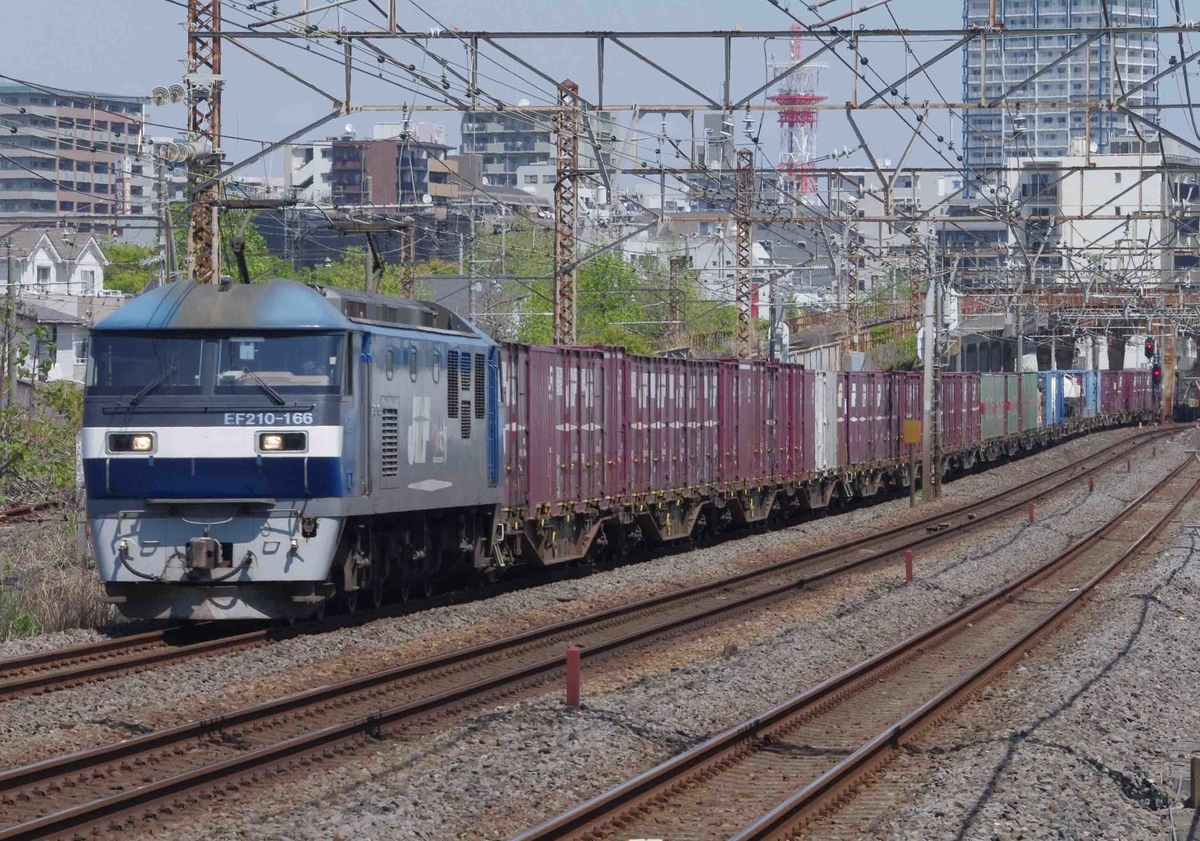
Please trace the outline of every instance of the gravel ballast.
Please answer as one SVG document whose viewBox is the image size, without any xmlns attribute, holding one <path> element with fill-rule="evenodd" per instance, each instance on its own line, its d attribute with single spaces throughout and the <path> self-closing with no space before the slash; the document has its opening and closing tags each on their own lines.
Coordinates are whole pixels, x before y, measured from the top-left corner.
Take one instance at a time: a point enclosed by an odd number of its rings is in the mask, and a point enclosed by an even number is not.
<svg viewBox="0 0 1200 841">
<path fill-rule="evenodd" d="M 481 601 L 433 609 L 362 626 L 184 662 L 88 686 L 14 700 L 0 706 L 0 762 L 9 765 L 31 761 L 236 708 L 254 702 L 524 630 L 678 588 L 901 523 L 912 516 L 906 499 L 901 499 L 698 550 L 676 554 L 586 577 L 512 592 Z M 1124 428 L 1082 437 L 1046 451 L 946 485 L 943 501 L 918 509 L 921 514 L 951 507 L 1050 471 L 1084 455 L 1101 452 L 1135 432 Z M 1122 467 L 1113 467 L 1107 473 L 1119 478 Z M 196 696 L 204 696 L 203 709 L 196 708 Z M 1148 460 L 1149 449 L 1138 454 Z"/>
<path fill-rule="evenodd" d="M 1032 527 L 1020 521 L 948 543 L 918 560 L 918 582 L 906 588 L 894 567 L 839 578 L 801 598 L 786 600 L 766 612 L 711 628 L 704 635 L 608 659 L 585 673 L 585 709 L 576 713 L 562 710 L 560 693 L 491 708 L 462 723 L 431 734 L 387 740 L 352 761 L 282 781 L 161 832 L 166 837 L 291 838 L 363 837 L 504 838 L 800 691 L 961 607 L 965 602 L 1045 560 L 1103 522 L 1180 462 L 1190 442 L 1182 437 L 1172 444 L 1160 442 L 1157 459 L 1140 453 L 1130 474 L 1122 467 L 1102 475 L 1092 496 L 1083 485 L 1039 506 L 1037 522 Z M 991 483 L 1019 481 L 1016 476 L 990 476 Z M 879 508 L 851 514 L 872 516 Z"/>
</svg>

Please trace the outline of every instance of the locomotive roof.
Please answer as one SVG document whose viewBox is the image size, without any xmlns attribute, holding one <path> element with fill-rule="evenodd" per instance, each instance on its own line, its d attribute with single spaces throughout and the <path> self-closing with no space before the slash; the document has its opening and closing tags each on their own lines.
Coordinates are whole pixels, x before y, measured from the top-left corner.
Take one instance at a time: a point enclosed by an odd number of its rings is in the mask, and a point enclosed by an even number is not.
<svg viewBox="0 0 1200 841">
<path fill-rule="evenodd" d="M 225 287 L 187 280 L 161 286 L 135 298 L 96 326 L 97 331 L 162 330 L 352 330 L 356 321 L 396 327 L 432 328 L 477 335 L 477 330 L 453 313 L 439 305 L 328 287 L 311 287 L 290 279 L 275 278 L 260 284 L 236 284 Z"/>
</svg>

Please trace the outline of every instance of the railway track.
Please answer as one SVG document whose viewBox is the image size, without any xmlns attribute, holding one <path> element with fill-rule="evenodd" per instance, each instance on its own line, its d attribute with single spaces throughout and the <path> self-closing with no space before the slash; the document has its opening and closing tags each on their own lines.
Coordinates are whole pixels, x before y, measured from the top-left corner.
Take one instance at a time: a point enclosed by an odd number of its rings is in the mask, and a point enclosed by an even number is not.
<svg viewBox="0 0 1200 841">
<path fill-rule="evenodd" d="M 1129 559 L 1148 547 L 1200 488 L 1200 464 L 1190 458 L 1149 491 L 1126 507 L 1118 516 L 1033 571 L 1001 587 L 943 621 L 754 718 L 517 837 L 519 841 L 569 838 L 588 839 L 668 838 L 672 841 L 721 838 L 751 841 L 786 838 L 810 818 L 851 796 L 854 785 L 889 760 L 918 729 L 949 713 L 971 691 L 1054 629 L 1091 589 Z"/>
<path fill-rule="evenodd" d="M 410 606 L 392 606 L 347 616 L 329 617 L 317 622 L 286 628 L 274 626 L 233 633 L 217 623 L 189 628 L 173 627 L 0 661 L 0 702 L 26 694 L 54 691 L 198 657 L 207 656 L 259 646 L 305 634 L 321 633 L 415 610 L 449 604 L 461 598 L 461 594 L 450 594 Z M 1132 436 L 1105 453 L 1095 454 L 1014 487 L 989 501 L 970 504 L 882 533 L 869 542 L 882 546 L 881 540 L 899 540 L 906 544 L 891 552 L 910 547 L 911 535 L 947 524 L 965 526 L 974 520 L 986 521 L 997 508 L 1008 511 L 1056 491 L 1076 480 L 1081 474 L 1100 470 L 1170 433 L 1161 429 Z M 794 569 L 797 563 L 824 560 L 831 556 L 828 551 L 791 559 L 766 570 L 779 571 Z M 841 548 L 867 549 L 865 540 Z"/>
<path fill-rule="evenodd" d="M 218 798 L 247 779 L 330 758 L 390 725 L 416 726 L 479 705 L 532 690 L 561 673 L 565 643 L 580 645 L 587 659 L 704 626 L 798 593 L 804 586 L 855 567 L 886 560 L 909 547 L 925 545 L 1023 509 L 1028 496 L 1046 494 L 1154 439 L 1150 437 L 1096 457 L 1019 486 L 986 503 L 967 506 L 894 530 L 769 567 L 510 637 L 302 692 L 178 726 L 0 773 L 0 839 L 22 839 L 76 832 L 89 827 L 135 828 L 142 820 L 155 820 L 200 799 Z"/>
</svg>

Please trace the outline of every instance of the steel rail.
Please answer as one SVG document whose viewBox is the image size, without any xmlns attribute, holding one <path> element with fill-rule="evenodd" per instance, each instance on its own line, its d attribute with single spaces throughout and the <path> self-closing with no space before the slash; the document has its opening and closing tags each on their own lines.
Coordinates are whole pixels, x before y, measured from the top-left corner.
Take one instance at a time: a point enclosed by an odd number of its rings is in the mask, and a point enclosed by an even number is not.
<svg viewBox="0 0 1200 841">
<path fill-rule="evenodd" d="M 1190 457 L 1154 486 L 1122 509 L 1115 517 L 1068 547 L 1065 551 L 1018 578 L 1000 586 L 949 617 L 809 689 L 590 800 L 516 836 L 515 841 L 545 841 L 595 831 L 684 786 L 694 776 L 718 769 L 788 722 L 836 706 L 851 686 L 877 681 L 942 636 L 964 632 L 972 622 L 1038 580 L 1064 567 L 1102 540 L 1195 462 Z M 1200 477 L 1169 510 L 1100 571 L 1018 637 L 873 738 L 734 836 L 737 841 L 759 841 L 781 838 L 879 763 L 883 754 L 899 745 L 901 740 L 954 705 L 969 690 L 1029 646 L 1034 639 L 1052 629 L 1072 607 L 1129 558 L 1137 554 L 1172 521 L 1184 504 L 1200 490 Z"/>
<path fill-rule="evenodd" d="M 43 502 L 23 505 L 0 510 L 0 521 L 26 516 L 33 513 L 58 507 L 63 503 L 52 501 L 45 501 Z"/>
<path fill-rule="evenodd" d="M 31 693 L 51 691 L 197 657 L 217 654 L 358 624 L 396 614 L 395 605 L 377 612 L 365 611 L 349 616 L 332 616 L 318 623 L 288 628 L 265 628 L 202 641 L 170 645 L 170 635 L 185 633 L 185 629 L 177 627 L 32 654 L 0 661 L 0 702 Z M 629 605 L 633 609 L 642 609 L 669 600 L 689 597 L 716 587 L 725 586 L 860 547 L 964 515 L 1005 496 L 1074 471 L 1106 453 L 1095 453 L 1008 489 L 998 497 L 964 505 L 857 540 L 704 584 Z M 1117 444 L 1117 448 L 1133 445 L 1104 459 L 1089 469 L 1099 470 L 1152 441 L 1168 434 L 1168 429 L 1135 434 Z M 406 610 L 435 606 L 454 597 L 444 597 L 429 603 L 417 603 Z M 1032 499 L 1038 499 L 1062 486 L 1057 484 Z M 123 651 L 132 651 L 125 656 L 117 656 Z M 742 535 L 731 534 L 729 540 Z"/>
<path fill-rule="evenodd" d="M 143 756 L 187 742 L 265 720 L 307 714 L 323 702 L 343 702 L 354 694 L 375 692 L 444 669 L 466 674 L 466 681 L 365 715 L 351 716 L 340 722 L 178 773 L 0 830 L 0 840 L 31 838 L 68 831 L 119 814 L 127 814 L 169 802 L 179 794 L 213 782 L 231 783 L 234 777 L 299 758 L 329 755 L 337 744 L 373 733 L 384 726 L 428 716 L 463 702 L 478 702 L 483 696 L 539 683 L 564 666 L 561 651 L 480 679 L 470 680 L 470 661 L 484 666 L 486 655 L 513 653 L 592 625 L 594 632 L 613 633 L 584 648 L 583 656 L 589 659 L 682 629 L 696 627 L 769 600 L 795 592 L 814 581 L 902 552 L 904 545 L 878 555 L 827 568 L 739 598 L 722 598 L 709 608 L 636 627 L 637 613 L 683 599 L 689 594 L 703 594 L 764 574 L 760 569 L 666 595 L 659 596 L 509 637 L 309 690 L 212 717 L 0 773 L 0 804 L 13 802 L 14 791 L 38 784 L 42 790 L 55 788 L 54 778 L 71 777 L 90 768 L 141 763 Z M 1008 514 L 1026 503 L 1021 500 L 946 530 L 923 534 L 912 544 L 924 544 Z M 881 538 L 878 534 L 812 555 L 845 554 Z M 943 514 L 892 531 L 909 531 L 947 516 Z M 634 621 L 635 628 L 622 632 L 612 620 Z M 1004 495 L 1057 474 L 1051 473 L 1006 491 Z M 1134 445 L 1140 447 L 1171 430 L 1163 430 Z M 1060 470 L 1077 469 L 1095 455 Z M 1108 456 L 1106 464 L 1123 456 L 1123 452 Z M 960 513 L 980 506 L 961 505 Z M 1078 479 L 1078 474 L 1063 480 L 1062 485 Z M 787 566 L 785 561 L 766 569 Z"/>
</svg>

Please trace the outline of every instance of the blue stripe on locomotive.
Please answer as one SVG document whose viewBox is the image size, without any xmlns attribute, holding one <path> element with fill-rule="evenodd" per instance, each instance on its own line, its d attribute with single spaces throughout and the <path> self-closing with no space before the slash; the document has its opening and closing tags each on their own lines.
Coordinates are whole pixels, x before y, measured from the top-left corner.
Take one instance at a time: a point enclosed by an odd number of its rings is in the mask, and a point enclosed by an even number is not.
<svg viewBox="0 0 1200 841">
<path fill-rule="evenodd" d="M 291 499 L 347 496 L 353 479 L 344 469 L 340 458 L 306 458 L 292 458 L 275 456 L 268 458 L 225 458 L 221 457 L 88 459 L 84 465 L 84 475 L 90 498 L 243 498 L 247 497 Z"/>
</svg>

